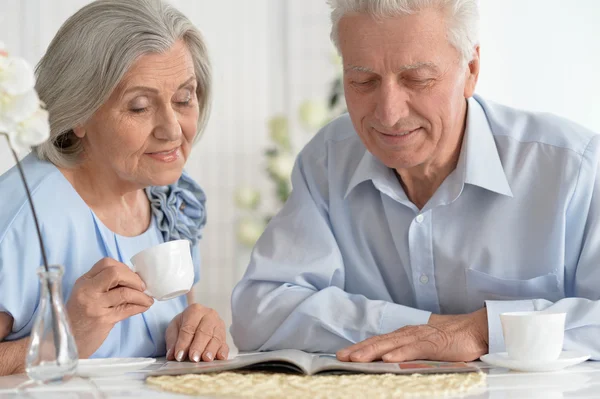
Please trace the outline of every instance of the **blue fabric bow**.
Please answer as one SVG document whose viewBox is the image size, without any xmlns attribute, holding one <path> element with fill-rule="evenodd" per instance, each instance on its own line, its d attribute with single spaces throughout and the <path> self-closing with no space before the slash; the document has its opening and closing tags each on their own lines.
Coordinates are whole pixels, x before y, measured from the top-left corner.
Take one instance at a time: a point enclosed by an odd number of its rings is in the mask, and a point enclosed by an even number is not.
<svg viewBox="0 0 600 399">
<path fill-rule="evenodd" d="M 205 208 L 206 196 L 201 187 L 184 171 L 181 177 L 176 183 L 166 186 L 153 186 L 146 188 L 146 193 L 150 201 L 153 214 L 156 218 L 158 228 L 162 232 L 165 242 L 174 240 L 183 239 L 189 240 L 192 246 L 197 244 L 201 237 L 202 230 L 206 223 L 206 212 Z"/>
</svg>

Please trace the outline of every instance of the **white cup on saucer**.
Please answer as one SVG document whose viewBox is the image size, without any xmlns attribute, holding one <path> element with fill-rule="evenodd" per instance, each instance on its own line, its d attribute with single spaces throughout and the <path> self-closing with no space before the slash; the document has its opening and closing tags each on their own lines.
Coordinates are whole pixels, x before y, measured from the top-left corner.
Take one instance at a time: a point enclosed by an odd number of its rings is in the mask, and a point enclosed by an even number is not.
<svg viewBox="0 0 600 399">
<path fill-rule="evenodd" d="M 542 311 L 532 311 L 530 312 L 511 312 L 499 314 L 500 316 L 506 349 L 509 358 L 516 360 L 527 362 L 545 362 L 557 360 L 561 354 L 563 347 L 566 313 L 554 313 Z"/>
<path fill-rule="evenodd" d="M 131 258 L 131 262 L 133 266 L 133 271 L 137 273 L 145 283 L 147 288 L 145 293 L 160 301 L 171 299 L 189 292 L 193 284 L 194 276 L 194 271 L 191 253 L 190 244 L 188 240 L 174 240 L 157 245 L 146 249 L 138 253 Z"/>
</svg>

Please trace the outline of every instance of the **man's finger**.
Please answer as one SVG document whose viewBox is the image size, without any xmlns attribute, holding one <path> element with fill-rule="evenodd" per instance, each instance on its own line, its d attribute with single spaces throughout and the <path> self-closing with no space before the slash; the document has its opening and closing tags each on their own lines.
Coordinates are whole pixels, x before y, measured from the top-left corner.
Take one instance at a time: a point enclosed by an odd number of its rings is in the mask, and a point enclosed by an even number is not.
<svg viewBox="0 0 600 399">
<path fill-rule="evenodd" d="M 393 334 L 382 340 L 378 340 L 355 351 L 349 354 L 349 359 L 353 362 L 369 362 L 381 359 L 383 355 L 395 349 L 415 342 L 416 338 L 413 336 L 407 336 L 400 334 Z"/>
<path fill-rule="evenodd" d="M 387 338 L 387 334 L 385 335 L 375 336 L 340 350 L 336 354 L 338 360 L 343 361 L 350 361 L 350 354 L 355 352 L 371 344 Z"/>
<path fill-rule="evenodd" d="M 406 339 L 415 340 L 416 331 L 416 327 L 410 326 L 398 330 L 391 333 L 386 334 L 369 338 L 363 341 L 348 347 L 337 352 L 337 358 L 341 361 L 372 361 L 370 360 L 359 360 L 365 353 L 368 354 L 374 351 L 377 351 L 382 355 L 393 349 L 390 345 L 390 340 Z M 386 351 L 378 350 L 382 345 L 385 345 L 385 348 L 390 348 Z M 355 359 L 351 359 L 351 355 L 354 355 Z M 385 344 L 381 343 L 386 342 Z"/>
<path fill-rule="evenodd" d="M 426 343 L 422 341 L 406 345 L 395 349 L 387 353 L 382 356 L 382 360 L 385 362 L 395 363 L 416 360 L 429 360 L 430 356 L 430 349 Z"/>
</svg>

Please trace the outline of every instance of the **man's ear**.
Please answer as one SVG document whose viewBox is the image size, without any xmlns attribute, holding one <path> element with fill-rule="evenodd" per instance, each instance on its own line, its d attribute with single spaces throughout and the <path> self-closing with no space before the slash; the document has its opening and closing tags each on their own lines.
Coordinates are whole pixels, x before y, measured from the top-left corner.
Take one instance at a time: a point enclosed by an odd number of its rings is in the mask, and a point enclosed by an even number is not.
<svg viewBox="0 0 600 399">
<path fill-rule="evenodd" d="M 465 98 L 470 98 L 474 93 L 475 89 L 478 79 L 480 68 L 480 47 L 478 44 L 473 51 L 473 56 L 471 60 L 468 65 L 467 74 L 465 82 L 464 94 Z"/>
</svg>

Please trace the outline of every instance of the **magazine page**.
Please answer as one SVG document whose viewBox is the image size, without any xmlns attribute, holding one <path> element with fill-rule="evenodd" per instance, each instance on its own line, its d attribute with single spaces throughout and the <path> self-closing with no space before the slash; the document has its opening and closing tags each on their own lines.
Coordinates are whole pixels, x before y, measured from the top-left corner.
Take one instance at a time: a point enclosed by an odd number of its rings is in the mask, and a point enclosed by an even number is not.
<svg viewBox="0 0 600 399">
<path fill-rule="evenodd" d="M 479 372 L 478 368 L 462 362 L 415 361 L 399 363 L 391 363 L 377 362 L 365 363 L 343 362 L 338 361 L 334 355 L 320 355 L 313 359 L 313 374 L 326 372 L 331 373 L 339 372 L 360 373 L 381 373 L 408 374 L 445 373 L 468 372 Z"/>
<path fill-rule="evenodd" d="M 281 350 L 269 352 L 260 352 L 240 353 L 236 358 L 228 360 L 216 360 L 212 362 L 181 362 L 171 361 L 167 362 L 159 369 L 148 373 L 149 376 L 190 374 L 201 373 L 207 373 L 229 371 L 241 369 L 255 369 L 277 371 L 291 371 L 299 373 L 308 374 L 311 367 L 312 355 L 296 350 Z"/>
</svg>

